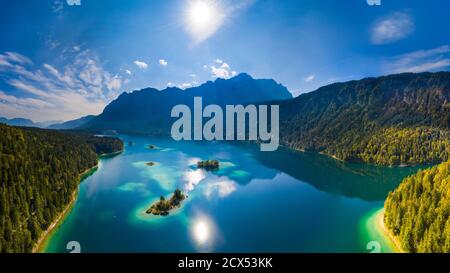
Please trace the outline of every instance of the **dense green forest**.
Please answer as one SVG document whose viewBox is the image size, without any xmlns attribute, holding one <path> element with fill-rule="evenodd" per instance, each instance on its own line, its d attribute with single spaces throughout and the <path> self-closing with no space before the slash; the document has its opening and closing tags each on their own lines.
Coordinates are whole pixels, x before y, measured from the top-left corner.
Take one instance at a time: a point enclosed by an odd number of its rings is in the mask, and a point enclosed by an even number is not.
<svg viewBox="0 0 450 273">
<path fill-rule="evenodd" d="M 362 141 L 355 143 L 350 149 L 343 147 L 334 151 L 339 158 L 346 160 L 361 160 L 368 163 L 383 165 L 395 165 L 406 164 L 413 165 L 420 164 L 439 163 L 450 158 L 450 131 L 431 128 L 421 127 L 413 129 L 409 128 L 405 128 L 389 127 L 391 128 L 381 129 Z"/>
<path fill-rule="evenodd" d="M 449 158 L 448 150 L 450 139 L 450 72 L 440 72 L 438 73 L 407 73 L 332 84 L 290 100 L 280 101 L 280 137 L 282 144 L 295 149 L 315 151 L 330 155 L 342 160 L 357 161 L 387 165 L 412 164 L 443 162 Z"/>
<path fill-rule="evenodd" d="M 119 139 L 103 137 L 96 137 L 75 132 L 67 133 L 47 130 L 27 128 L 18 128 L 0 124 L 0 252 L 31 252 L 34 245 L 42 234 L 71 201 L 72 194 L 76 191 L 81 173 L 97 165 L 98 155 L 105 153 L 115 152 L 123 149 L 123 144 Z"/>
<path fill-rule="evenodd" d="M 438 253 L 450 253 L 450 161 L 429 169 L 420 171 L 416 174 L 410 177 L 406 178 L 396 190 L 388 196 L 385 205 L 386 210 L 384 219 L 386 226 L 400 241 L 403 248 L 409 252 L 414 252 L 425 253 L 429 252 Z"/>
</svg>

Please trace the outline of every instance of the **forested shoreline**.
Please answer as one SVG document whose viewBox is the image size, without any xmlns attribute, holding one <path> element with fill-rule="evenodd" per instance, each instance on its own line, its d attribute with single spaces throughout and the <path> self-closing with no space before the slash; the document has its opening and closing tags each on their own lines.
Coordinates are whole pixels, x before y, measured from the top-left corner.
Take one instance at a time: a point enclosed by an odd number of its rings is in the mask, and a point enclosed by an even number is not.
<svg viewBox="0 0 450 273">
<path fill-rule="evenodd" d="M 344 161 L 352 161 L 392 166 L 404 165 L 436 164 L 449 160 L 450 134 L 450 72 L 427 73 L 405 73 L 333 84 L 322 87 L 315 91 L 301 95 L 293 99 L 279 102 L 280 108 L 280 142 L 289 148 L 323 153 Z"/>
<path fill-rule="evenodd" d="M 67 206 L 70 202 L 73 193 L 78 187 L 80 174 L 97 165 L 99 155 L 123 150 L 123 144 L 119 139 L 106 137 L 97 137 L 77 132 L 63 132 L 30 128 L 19 128 L 0 124 L 0 252 L 31 252 L 41 235 Z"/>
<path fill-rule="evenodd" d="M 385 225 L 400 242 L 403 249 L 409 252 L 416 253 L 450 253 L 450 160 L 437 166 L 419 172 L 405 179 L 395 191 L 390 193 L 385 203 L 385 212 L 384 219 Z"/>
</svg>

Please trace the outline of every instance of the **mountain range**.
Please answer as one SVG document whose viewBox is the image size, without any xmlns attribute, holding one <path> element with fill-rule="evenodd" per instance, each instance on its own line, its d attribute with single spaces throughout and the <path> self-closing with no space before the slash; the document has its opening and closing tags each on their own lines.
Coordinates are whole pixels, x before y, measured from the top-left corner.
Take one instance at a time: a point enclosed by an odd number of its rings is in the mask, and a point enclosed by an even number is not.
<svg viewBox="0 0 450 273">
<path fill-rule="evenodd" d="M 170 117 L 170 109 L 177 104 L 192 105 L 194 96 L 202 96 L 204 105 L 211 104 L 246 104 L 251 103 L 280 104 L 280 136 L 281 144 L 296 149 L 323 153 L 341 160 L 362 162 L 386 165 L 437 163 L 450 159 L 450 72 L 439 72 L 435 73 L 408 73 L 368 78 L 324 86 L 315 91 L 293 98 L 287 89 L 273 80 L 257 80 L 245 73 L 228 80 L 221 79 L 188 89 L 168 88 L 161 91 L 149 88 L 129 93 L 124 93 L 106 107 L 102 113 L 79 128 L 94 131 L 114 130 L 120 133 L 168 135 L 173 121 Z"/>
<path fill-rule="evenodd" d="M 173 119 L 169 116 L 173 105 L 182 104 L 192 106 L 194 97 L 202 96 L 204 105 L 211 104 L 279 104 L 280 108 L 280 143 L 294 149 L 318 152 L 326 154 L 341 160 L 362 162 L 386 165 L 437 163 L 450 158 L 450 72 L 438 72 L 436 73 L 406 73 L 331 84 L 293 98 L 287 88 L 271 79 L 254 79 L 249 75 L 244 73 L 228 80 L 220 79 L 209 81 L 202 85 L 184 90 L 174 87 L 161 90 L 148 88 L 128 93 L 124 93 L 105 107 L 104 111 L 98 116 L 88 116 L 68 122 L 51 125 L 50 129 L 80 129 L 98 133 L 114 131 L 127 134 L 168 135 Z M 3 123 L 21 126 L 37 126 L 31 120 L 15 119 Z"/>
<path fill-rule="evenodd" d="M 89 116 L 85 116 L 78 119 L 72 120 L 65 122 L 56 123 L 49 126 L 46 128 L 50 129 L 65 130 L 74 129 L 82 126 L 93 119 L 96 116 L 92 115 L 87 115 Z"/>
<path fill-rule="evenodd" d="M 254 79 L 249 75 L 244 73 L 227 80 L 218 78 L 214 81 L 209 81 L 202 85 L 184 90 L 174 87 L 163 90 L 148 88 L 130 93 L 124 93 L 108 105 L 100 115 L 94 118 L 81 127 L 81 129 L 98 131 L 105 130 L 114 130 L 121 133 L 150 134 L 167 135 L 170 133 L 171 119 L 170 114 L 173 106 L 181 104 L 192 106 L 195 97 L 201 96 L 203 100 L 203 105 L 214 104 L 222 105 L 231 104 L 238 104 L 259 103 L 272 100 L 282 100 L 291 99 L 292 95 L 287 88 L 278 83 L 273 80 L 259 79 Z"/>
<path fill-rule="evenodd" d="M 4 117 L 0 117 L 0 123 L 1 123 L 13 126 L 30 127 L 46 128 L 51 125 L 56 123 L 60 123 L 62 121 L 53 121 L 39 122 L 35 122 L 29 119 L 22 118 L 18 118 L 8 119 Z"/>
</svg>

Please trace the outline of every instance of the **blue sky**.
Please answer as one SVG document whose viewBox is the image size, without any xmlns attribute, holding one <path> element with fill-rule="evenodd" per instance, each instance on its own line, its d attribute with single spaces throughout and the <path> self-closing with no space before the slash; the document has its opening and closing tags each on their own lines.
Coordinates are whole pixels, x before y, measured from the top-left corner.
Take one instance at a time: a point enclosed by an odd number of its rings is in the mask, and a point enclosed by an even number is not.
<svg viewBox="0 0 450 273">
<path fill-rule="evenodd" d="M 0 116 L 30 118 L 36 121 L 73 119 L 84 115 L 100 113 L 106 104 L 123 92 L 148 87 L 162 89 L 168 86 L 190 87 L 218 77 L 227 78 L 244 71 L 257 78 L 272 78 L 286 86 L 295 95 L 313 90 L 329 83 L 402 72 L 440 71 L 450 69 L 450 2 L 445 0 L 426 1 L 416 0 L 382 0 L 379 6 L 368 5 L 366 0 L 180 0 L 54 0 L 38 1 L 32 0 L 12 1 L 0 0 Z"/>
</svg>

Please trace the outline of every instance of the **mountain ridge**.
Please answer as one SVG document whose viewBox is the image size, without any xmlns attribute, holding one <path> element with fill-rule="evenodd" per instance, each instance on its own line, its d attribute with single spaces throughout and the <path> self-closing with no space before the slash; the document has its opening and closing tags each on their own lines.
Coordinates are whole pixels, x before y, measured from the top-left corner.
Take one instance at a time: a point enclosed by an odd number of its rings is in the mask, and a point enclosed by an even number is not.
<svg viewBox="0 0 450 273">
<path fill-rule="evenodd" d="M 217 104 L 221 105 L 230 104 L 242 104 L 255 103 L 273 100 L 279 100 L 292 98 L 292 95 L 287 88 L 271 79 L 254 79 L 248 74 L 242 73 L 228 80 L 222 79 L 217 79 L 214 81 L 209 81 L 197 87 L 194 87 L 183 90 L 175 87 L 171 87 L 161 90 L 153 88 L 146 88 L 128 93 L 124 92 L 118 98 L 107 105 L 101 114 L 80 128 L 94 131 L 113 130 L 125 133 L 133 133 L 156 134 L 168 135 L 170 131 L 170 124 L 171 119 L 170 114 L 172 107 L 179 104 L 192 105 L 194 97 L 202 96 L 204 105 L 211 104 Z"/>
<path fill-rule="evenodd" d="M 4 117 L 0 117 L 0 123 L 6 124 L 12 126 L 32 127 L 41 128 L 46 128 L 51 125 L 57 123 L 62 121 L 52 121 L 36 122 L 32 121 L 34 120 L 19 117 L 17 118 L 13 118 L 9 119 Z"/>
<path fill-rule="evenodd" d="M 373 159 L 364 158 L 364 153 L 375 153 L 376 149 L 381 150 L 384 143 L 389 142 L 398 149 L 404 149 L 420 135 L 427 140 L 417 142 L 417 146 L 426 143 L 434 147 L 439 143 L 439 147 L 430 149 L 429 153 L 440 153 L 435 156 L 429 156 L 432 162 L 446 160 L 449 156 L 449 150 L 441 151 L 441 145 L 448 143 L 448 131 L 450 127 L 450 72 L 441 72 L 433 73 L 407 73 L 368 78 L 341 83 L 336 83 L 322 87 L 314 92 L 303 94 L 291 100 L 280 102 L 280 135 L 282 143 L 294 149 L 321 152 L 343 160 L 360 161 L 390 165 L 403 163 L 414 164 L 426 163 L 415 160 L 400 159 L 402 153 L 397 151 L 386 151 L 386 155 L 375 155 L 383 157 L 392 156 L 392 159 Z M 409 140 L 402 144 L 397 143 L 391 139 L 400 130 L 406 130 L 404 134 L 410 136 Z M 367 146 L 373 142 L 378 142 L 374 147 Z M 414 134 L 416 129 L 424 129 Z M 381 137 L 386 140 L 378 141 Z"/>
<path fill-rule="evenodd" d="M 272 80 L 256 80 L 246 73 L 227 80 L 221 79 L 207 82 L 198 87 L 189 88 L 184 90 L 174 87 L 159 90 L 152 88 L 141 89 L 130 93 L 124 93 L 105 107 L 104 112 L 80 128 L 93 131 L 116 131 L 120 133 L 133 134 L 169 135 L 171 125 L 174 121 L 170 116 L 170 111 L 173 106 L 179 104 L 192 105 L 194 96 L 202 96 L 204 105 L 213 104 L 276 104 L 280 105 L 280 144 L 298 150 L 307 150 L 326 154 L 340 160 L 362 162 L 385 165 L 408 165 L 438 163 L 450 158 L 450 72 L 403 73 L 330 84 L 311 92 L 302 94 L 294 98 L 284 86 Z"/>
<path fill-rule="evenodd" d="M 96 116 L 94 115 L 88 115 L 77 119 L 66 121 L 67 122 L 57 123 L 53 124 L 45 128 L 51 129 L 60 130 L 68 130 L 77 128 L 84 125 L 86 123 L 93 119 Z"/>
</svg>

